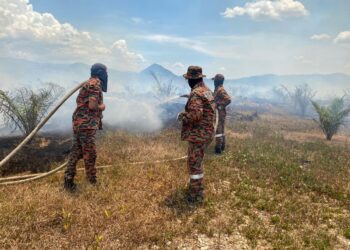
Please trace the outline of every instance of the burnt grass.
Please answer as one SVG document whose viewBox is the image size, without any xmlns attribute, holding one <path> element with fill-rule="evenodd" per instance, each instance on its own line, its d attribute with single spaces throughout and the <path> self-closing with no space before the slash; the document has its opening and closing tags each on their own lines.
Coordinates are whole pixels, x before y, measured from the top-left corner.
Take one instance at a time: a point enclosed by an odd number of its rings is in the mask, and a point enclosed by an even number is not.
<svg viewBox="0 0 350 250">
<path fill-rule="evenodd" d="M 71 143 L 70 135 L 64 134 L 43 134 L 34 138 L 17 153 L 4 167 L 0 172 L 0 175 L 4 176 L 24 172 L 31 173 L 46 172 L 52 167 L 53 163 L 60 162 L 64 160 L 70 151 Z M 2 159 L 16 147 L 24 138 L 19 136 L 0 137 L 0 157 Z"/>
<path fill-rule="evenodd" d="M 167 129 L 158 134 L 138 135 L 117 131 L 100 134 L 98 142 L 98 165 L 113 164 L 112 168 L 98 171 L 99 185 L 95 187 L 85 182 L 84 172 L 79 172 L 77 180 L 79 191 L 72 195 L 62 189 L 62 173 L 37 182 L 15 186 L 0 187 L 0 248 L 12 249 L 159 249 L 350 249 L 350 160 L 348 143 L 333 143 L 320 139 L 297 141 L 285 139 L 285 132 L 296 131 L 319 133 L 315 123 L 293 117 L 263 116 L 253 122 L 229 122 L 227 130 L 228 148 L 222 156 L 213 155 L 213 144 L 208 149 L 204 165 L 205 173 L 206 201 L 201 206 L 190 206 L 183 201 L 188 177 L 185 161 L 153 164 L 153 160 L 174 158 L 186 155 L 186 143 L 179 141 L 179 129 Z M 140 165 L 128 165 L 126 162 L 147 161 Z M 249 134 L 242 138 L 234 134 Z"/>
</svg>

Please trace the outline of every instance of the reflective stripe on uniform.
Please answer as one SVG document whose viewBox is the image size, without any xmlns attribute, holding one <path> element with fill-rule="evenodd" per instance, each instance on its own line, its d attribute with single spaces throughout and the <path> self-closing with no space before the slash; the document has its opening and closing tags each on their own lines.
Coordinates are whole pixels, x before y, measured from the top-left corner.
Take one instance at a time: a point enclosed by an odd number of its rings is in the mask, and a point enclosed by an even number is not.
<svg viewBox="0 0 350 250">
<path fill-rule="evenodd" d="M 215 138 L 220 137 L 226 136 L 223 134 L 217 134 L 216 133 Z"/>
<path fill-rule="evenodd" d="M 195 180 L 202 179 L 204 175 L 203 176 L 203 172 L 202 174 L 192 175 L 190 175 L 190 179 Z"/>
</svg>

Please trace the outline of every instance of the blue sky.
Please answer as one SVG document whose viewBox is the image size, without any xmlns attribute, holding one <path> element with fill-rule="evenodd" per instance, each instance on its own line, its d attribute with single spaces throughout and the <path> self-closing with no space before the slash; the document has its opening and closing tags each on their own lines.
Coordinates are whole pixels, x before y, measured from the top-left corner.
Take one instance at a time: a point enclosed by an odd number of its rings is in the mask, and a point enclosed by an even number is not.
<svg viewBox="0 0 350 250">
<path fill-rule="evenodd" d="M 301 74 L 342 72 L 350 74 L 350 0 L 344 0 L 216 0 L 201 0 L 182 1 L 159 0 L 137 1 L 102 0 L 98 1 L 86 0 L 0 0 L 0 52 L 3 56 L 21 58 L 35 61 L 64 63 L 81 62 L 90 64 L 96 61 L 104 62 L 110 67 L 125 71 L 138 71 L 152 63 L 159 63 L 178 74 L 184 72 L 189 64 L 201 65 L 208 76 L 220 72 L 231 78 L 261 74 Z"/>
</svg>

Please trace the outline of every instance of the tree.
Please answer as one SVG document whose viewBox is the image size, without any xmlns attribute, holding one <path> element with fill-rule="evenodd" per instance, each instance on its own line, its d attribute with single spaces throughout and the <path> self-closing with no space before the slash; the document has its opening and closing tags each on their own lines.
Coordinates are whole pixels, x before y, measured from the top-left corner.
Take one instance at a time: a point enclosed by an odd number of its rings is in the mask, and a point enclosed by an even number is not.
<svg viewBox="0 0 350 250">
<path fill-rule="evenodd" d="M 346 119 L 350 112 L 350 107 L 345 107 L 344 97 L 340 98 L 335 98 L 329 106 L 322 106 L 317 103 L 313 101 L 312 104 L 318 114 L 319 118 L 318 120 L 314 119 L 319 125 L 325 135 L 327 140 L 331 140 L 333 136 L 337 133 L 341 125 L 345 125 Z"/>
<path fill-rule="evenodd" d="M 157 99 L 161 100 L 168 97 L 171 97 L 177 94 L 177 88 L 173 85 L 173 81 L 172 79 L 167 82 L 162 82 L 160 78 L 158 77 L 156 73 L 152 71 L 151 74 L 154 79 L 156 83 L 155 88 L 156 89 L 155 96 Z"/>
<path fill-rule="evenodd" d="M 293 92 L 289 91 L 286 87 L 282 86 L 285 90 L 286 91 L 289 98 L 292 102 L 294 106 L 295 109 L 300 116 L 305 117 L 308 106 L 309 107 L 311 99 L 316 95 L 316 92 L 311 89 L 307 84 L 303 84 L 303 85 L 296 86 Z"/>
<path fill-rule="evenodd" d="M 24 135 L 28 135 L 36 126 L 47 113 L 49 108 L 53 105 L 56 100 L 62 95 L 64 89 L 56 84 L 51 83 L 47 83 L 45 86 L 39 89 L 35 92 L 31 89 L 25 87 L 17 89 L 12 93 L 6 92 L 0 89 L 0 113 L 3 119 L 6 126 L 10 127 L 14 130 L 19 129 Z"/>
<path fill-rule="evenodd" d="M 287 90 L 287 92 L 285 87 L 273 87 L 272 89 L 273 99 L 280 103 L 285 103 L 287 99 L 288 101 L 289 95 L 286 93 L 290 92 Z"/>
</svg>

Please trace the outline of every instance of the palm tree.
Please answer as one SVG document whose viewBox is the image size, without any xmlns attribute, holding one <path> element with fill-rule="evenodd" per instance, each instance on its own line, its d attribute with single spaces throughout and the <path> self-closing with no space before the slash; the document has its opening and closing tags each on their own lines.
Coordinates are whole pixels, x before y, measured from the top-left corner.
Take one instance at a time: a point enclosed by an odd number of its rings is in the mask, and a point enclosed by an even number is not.
<svg viewBox="0 0 350 250">
<path fill-rule="evenodd" d="M 340 98 L 335 98 L 329 106 L 321 106 L 312 100 L 312 104 L 318 114 L 319 118 L 318 120 L 314 119 L 319 125 L 325 135 L 327 140 L 331 140 L 333 136 L 337 133 L 341 125 L 345 125 L 346 119 L 350 112 L 350 107 L 345 107 L 344 97 Z"/>
<path fill-rule="evenodd" d="M 0 90 L 0 113 L 3 119 L 6 126 L 13 128 L 13 130 L 19 129 L 24 135 L 28 135 L 36 126 L 46 114 L 48 110 L 54 103 L 63 93 L 63 88 L 57 85 L 52 83 L 48 83 L 45 87 L 41 88 L 36 92 L 29 88 L 25 88 L 25 87 L 15 90 L 13 94 Z"/>
</svg>

